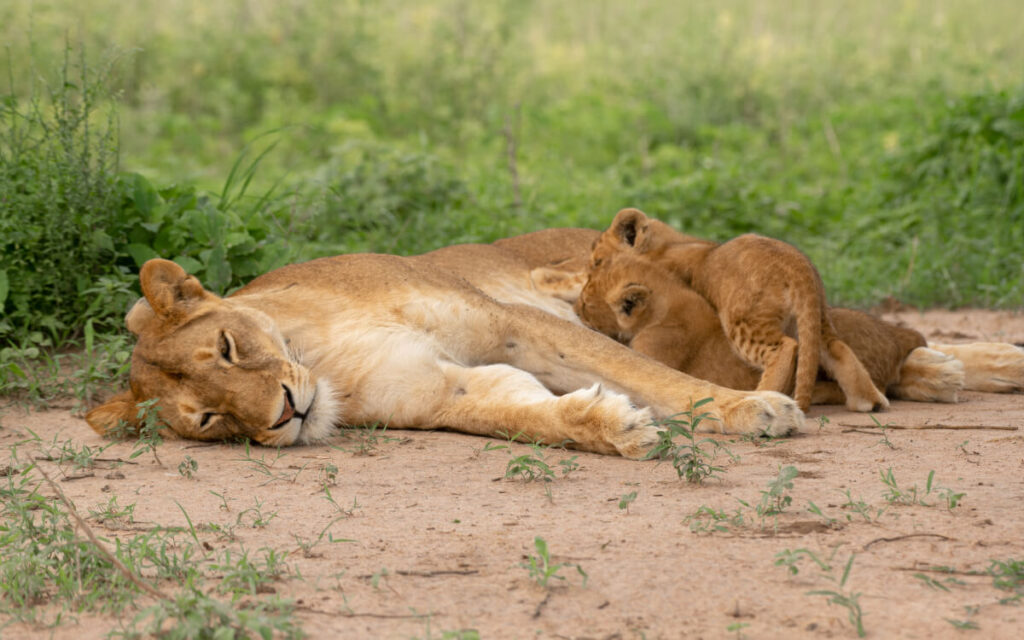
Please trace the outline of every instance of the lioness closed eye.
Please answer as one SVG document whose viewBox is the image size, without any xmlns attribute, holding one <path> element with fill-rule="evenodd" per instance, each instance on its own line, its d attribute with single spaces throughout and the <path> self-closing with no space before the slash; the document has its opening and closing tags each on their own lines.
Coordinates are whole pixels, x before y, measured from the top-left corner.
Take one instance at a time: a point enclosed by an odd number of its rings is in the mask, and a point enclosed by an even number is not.
<svg viewBox="0 0 1024 640">
<path fill-rule="evenodd" d="M 368 254 L 340 256 L 285 267 L 259 277 L 228 298 L 216 297 L 172 261 L 150 260 L 139 273 L 144 296 L 127 315 L 126 326 L 139 337 L 131 358 L 130 389 L 88 413 L 87 420 L 100 433 L 122 422 L 135 423 L 137 402 L 157 397 L 162 419 L 179 435 L 200 440 L 240 435 L 274 446 L 318 441 L 328 436 L 336 425 L 378 422 L 403 428 L 448 428 L 486 436 L 505 431 L 548 444 L 567 441 L 584 450 L 641 458 L 658 438 L 652 419 L 686 411 L 695 401 L 711 396 L 709 427 L 729 433 L 785 434 L 802 424 L 803 415 L 792 400 L 778 393 L 733 391 L 676 372 L 571 321 L 570 304 L 537 289 L 529 270 L 566 257 L 556 252 L 584 252 L 595 232 L 562 228 L 490 245 L 462 245 L 411 258 Z"/>
</svg>

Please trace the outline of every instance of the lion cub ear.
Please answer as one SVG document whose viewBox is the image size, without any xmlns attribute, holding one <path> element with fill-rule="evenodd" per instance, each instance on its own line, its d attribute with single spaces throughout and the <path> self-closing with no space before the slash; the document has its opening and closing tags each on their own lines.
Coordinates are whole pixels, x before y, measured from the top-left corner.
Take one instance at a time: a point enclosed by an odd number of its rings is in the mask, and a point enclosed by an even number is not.
<svg viewBox="0 0 1024 640">
<path fill-rule="evenodd" d="M 646 285 L 632 283 L 625 285 L 615 293 L 609 303 L 615 312 L 618 323 L 622 329 L 631 329 L 636 326 L 642 313 L 647 307 L 652 292 Z"/>
<path fill-rule="evenodd" d="M 127 424 L 130 430 L 137 430 L 139 424 L 137 416 L 138 414 L 137 401 L 131 391 L 125 391 L 116 395 L 105 403 L 96 407 L 88 412 L 85 417 L 86 421 L 98 434 L 105 435 L 116 430 L 121 424 Z"/>
<path fill-rule="evenodd" d="M 633 208 L 627 208 L 619 211 L 613 220 L 611 227 L 614 234 L 623 245 L 633 248 L 636 252 L 641 253 L 645 252 L 647 248 L 648 230 L 649 225 L 647 216 L 640 210 Z"/>
<path fill-rule="evenodd" d="M 194 303 L 213 295 L 205 290 L 196 278 L 187 274 L 183 268 L 172 261 L 161 259 L 151 259 L 144 264 L 140 271 L 140 283 L 142 291 L 153 312 L 164 321 L 176 321 L 186 316 Z"/>
</svg>

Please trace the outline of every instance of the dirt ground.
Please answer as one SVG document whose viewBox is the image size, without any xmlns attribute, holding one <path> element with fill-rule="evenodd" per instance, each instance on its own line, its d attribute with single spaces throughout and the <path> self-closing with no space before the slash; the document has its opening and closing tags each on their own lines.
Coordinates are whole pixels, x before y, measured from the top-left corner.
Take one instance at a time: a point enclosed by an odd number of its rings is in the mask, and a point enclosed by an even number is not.
<svg viewBox="0 0 1024 640">
<path fill-rule="evenodd" d="M 542 453 L 557 475 L 553 482 L 526 482 L 503 478 L 511 457 L 531 453 L 528 446 L 446 432 L 395 431 L 376 437 L 339 438 L 330 445 L 275 450 L 169 441 L 160 446 L 161 467 L 147 454 L 116 468 L 106 462 L 84 472 L 42 461 L 83 515 L 117 497 L 120 505 L 135 503 L 135 524 L 126 531 L 91 519 L 90 526 L 106 539 L 129 536 L 156 525 L 187 526 L 180 504 L 193 522 L 234 526 L 234 542 L 206 532 L 199 535 L 208 547 L 287 550 L 290 574 L 272 585 L 276 593 L 297 601 L 296 619 L 313 638 L 442 638 L 445 632 L 474 629 L 484 638 L 854 638 L 847 610 L 812 590 L 858 594 L 867 638 L 1020 638 L 1024 632 L 1024 607 L 999 602 L 1013 593 L 997 589 L 987 571 L 993 560 L 1024 559 L 1024 396 L 968 393 L 958 405 L 897 402 L 877 420 L 891 427 L 882 432 L 869 417 L 830 407 L 812 409 L 802 434 L 769 444 L 723 438 L 735 461 L 721 453 L 715 461 L 725 470 L 699 487 L 679 480 L 672 466 L 554 449 Z M 1004 312 L 901 312 L 889 316 L 919 329 L 940 342 L 988 340 L 1024 343 L 1024 315 Z M 0 419 L 0 467 L 11 445 L 34 433 L 45 443 L 106 444 L 66 409 L 26 414 L 9 408 Z M 115 621 L 83 614 L 52 631 L 16 625 L 0 631 L 4 637 L 102 638 Z M 525 569 L 537 536 L 546 540 L 553 562 L 580 565 L 588 579 L 567 565 L 544 588 Z M 770 482 L 788 465 L 798 470 L 781 515 L 759 515 L 757 509 Z M 328 530 L 338 542 L 320 541 L 306 558 L 295 538 L 313 541 L 340 512 L 324 495 L 330 464 L 338 468 L 331 495 L 346 511 Z M 921 504 L 890 504 L 880 474 L 890 471 L 904 492 L 915 486 Z M 796 553 L 795 574 L 775 562 L 786 551 L 810 550 L 830 567 L 821 569 L 805 554 Z M 177 472 L 187 455 L 199 464 L 193 479 Z M 132 446 L 119 443 L 102 456 L 127 459 Z M 579 467 L 564 477 L 557 462 L 574 456 Z M 856 555 L 845 586 L 838 585 L 851 553 Z M 703 508 L 721 513 L 722 520 L 694 515 Z M 254 527 L 254 507 L 269 521 Z M 627 510 L 619 502 L 635 491 Z"/>
</svg>

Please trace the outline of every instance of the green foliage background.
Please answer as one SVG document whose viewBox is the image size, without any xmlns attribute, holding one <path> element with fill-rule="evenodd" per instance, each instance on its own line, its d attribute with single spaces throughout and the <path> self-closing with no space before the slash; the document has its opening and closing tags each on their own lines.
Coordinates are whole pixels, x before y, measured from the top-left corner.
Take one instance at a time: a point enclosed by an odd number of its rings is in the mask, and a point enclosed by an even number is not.
<svg viewBox="0 0 1024 640">
<path fill-rule="evenodd" d="M 763 2 L 756 0 L 612 1 L 323 0 L 127 3 L 110 0 L 56 0 L 0 4 L 8 71 L 0 106 L 0 381 L 7 389 L 31 386 L 19 362 L 74 344 L 115 336 L 136 290 L 137 265 L 152 255 L 174 258 L 219 293 L 284 262 L 349 251 L 421 252 L 454 242 L 483 241 L 549 226 L 605 226 L 619 208 L 634 205 L 693 234 L 720 239 L 751 230 L 785 239 L 806 251 L 820 268 L 833 303 L 866 307 L 890 296 L 921 306 L 1024 306 L 1024 25 L 1017 0 Z M 122 340 L 110 367 L 123 366 Z"/>
</svg>

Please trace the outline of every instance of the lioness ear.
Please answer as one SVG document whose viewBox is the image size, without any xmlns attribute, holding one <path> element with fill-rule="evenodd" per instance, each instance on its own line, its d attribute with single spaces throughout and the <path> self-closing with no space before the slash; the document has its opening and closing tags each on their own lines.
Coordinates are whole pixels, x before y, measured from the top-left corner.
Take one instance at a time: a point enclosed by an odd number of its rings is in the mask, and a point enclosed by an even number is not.
<svg viewBox="0 0 1024 640">
<path fill-rule="evenodd" d="M 622 328 L 628 328 L 635 324 L 638 315 L 646 306 L 652 291 L 642 284 L 626 284 L 617 292 L 609 302 L 614 310 L 619 323 Z"/>
<path fill-rule="evenodd" d="M 615 235 L 621 243 L 634 249 L 642 253 L 645 249 L 646 234 L 648 226 L 648 217 L 641 211 L 634 208 L 625 208 L 616 214 L 611 227 Z"/>
<path fill-rule="evenodd" d="M 205 291 L 197 279 L 187 274 L 182 267 L 172 261 L 160 259 L 151 259 L 145 263 L 140 271 L 140 283 L 142 291 L 153 312 L 163 320 L 175 320 L 185 315 L 192 303 L 212 295 Z"/>
<path fill-rule="evenodd" d="M 575 302 L 579 297 L 586 279 L 586 274 L 581 271 L 566 270 L 555 267 L 537 267 L 530 272 L 531 281 L 535 289 L 540 292 L 570 303 Z"/>
<path fill-rule="evenodd" d="M 121 423 L 125 423 L 133 430 L 138 428 L 138 409 L 136 405 L 137 401 L 131 391 L 126 391 L 118 394 L 105 403 L 89 411 L 85 417 L 88 424 L 99 434 L 106 435 L 112 431 L 116 430 Z"/>
</svg>

